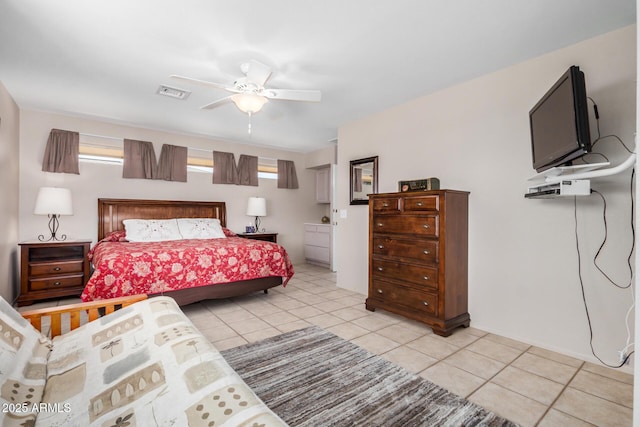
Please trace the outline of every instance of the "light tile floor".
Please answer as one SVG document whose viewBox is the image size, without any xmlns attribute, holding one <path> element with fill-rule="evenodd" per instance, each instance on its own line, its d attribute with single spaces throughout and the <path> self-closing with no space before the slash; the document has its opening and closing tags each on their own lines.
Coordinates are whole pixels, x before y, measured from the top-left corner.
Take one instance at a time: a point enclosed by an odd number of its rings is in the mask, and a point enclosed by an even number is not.
<svg viewBox="0 0 640 427">
<path fill-rule="evenodd" d="M 266 295 L 262 293 L 224 300 L 202 302 L 183 307 L 184 311 L 207 338 L 222 350 L 312 325 L 317 325 L 511 420 L 524 426 L 632 426 L 633 375 L 579 360 L 473 328 L 459 328 L 448 338 L 435 335 L 427 326 L 381 310 L 370 312 L 363 307 L 365 296 L 335 287 L 335 274 L 323 268 L 305 264 L 296 266 L 296 274 L 286 288 L 274 288 Z"/>
</svg>

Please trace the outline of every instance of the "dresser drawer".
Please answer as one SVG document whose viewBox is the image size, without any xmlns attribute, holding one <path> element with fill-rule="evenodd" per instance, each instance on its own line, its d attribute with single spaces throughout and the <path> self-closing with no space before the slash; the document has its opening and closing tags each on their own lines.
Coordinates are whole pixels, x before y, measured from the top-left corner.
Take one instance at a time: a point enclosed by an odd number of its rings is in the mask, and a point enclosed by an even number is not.
<svg viewBox="0 0 640 427">
<path fill-rule="evenodd" d="M 29 290 L 32 291 L 56 289 L 63 288 L 78 287 L 82 288 L 84 285 L 84 274 L 79 274 L 75 275 L 68 275 L 38 279 L 29 279 Z"/>
<path fill-rule="evenodd" d="M 438 297 L 436 293 L 426 291 L 406 286 L 397 285 L 381 280 L 373 279 L 370 298 L 380 299 L 388 303 L 401 305 L 424 313 L 433 316 L 438 316 Z"/>
<path fill-rule="evenodd" d="M 415 197 L 403 197 L 403 207 L 404 211 L 429 211 L 427 210 L 435 211 L 439 210 L 439 196 L 417 196 Z"/>
<path fill-rule="evenodd" d="M 400 233 L 424 236 L 438 237 L 439 233 L 438 226 L 438 215 L 424 216 L 393 216 L 375 215 L 371 226 L 373 233 Z"/>
<path fill-rule="evenodd" d="M 330 234 L 331 230 L 331 226 L 330 225 L 320 224 L 315 224 L 305 223 L 305 231 L 308 232 L 314 232 L 326 234 Z"/>
<path fill-rule="evenodd" d="M 381 255 L 393 257 L 411 258 L 423 262 L 435 264 L 438 262 L 438 242 L 430 240 L 410 239 L 383 237 L 374 237 L 372 250 L 374 255 Z"/>
<path fill-rule="evenodd" d="M 377 198 L 373 199 L 372 204 L 374 212 L 382 212 L 391 213 L 400 211 L 400 197 L 388 197 L 386 198 Z"/>
<path fill-rule="evenodd" d="M 29 276 L 39 276 L 46 275 L 48 276 L 60 274 L 75 273 L 79 273 L 83 272 L 84 264 L 84 260 L 77 260 L 75 261 L 65 261 L 53 262 L 31 263 L 29 265 Z"/>
<path fill-rule="evenodd" d="M 437 267 L 420 266 L 378 259 L 374 258 L 372 262 L 373 277 L 392 279 L 416 284 L 422 287 L 428 287 L 436 290 L 438 286 L 438 271 Z"/>
<path fill-rule="evenodd" d="M 330 247 L 321 247 L 309 245 L 305 245 L 304 250 L 305 255 L 305 259 L 309 260 L 316 261 L 328 264 L 330 261 Z"/>
</svg>

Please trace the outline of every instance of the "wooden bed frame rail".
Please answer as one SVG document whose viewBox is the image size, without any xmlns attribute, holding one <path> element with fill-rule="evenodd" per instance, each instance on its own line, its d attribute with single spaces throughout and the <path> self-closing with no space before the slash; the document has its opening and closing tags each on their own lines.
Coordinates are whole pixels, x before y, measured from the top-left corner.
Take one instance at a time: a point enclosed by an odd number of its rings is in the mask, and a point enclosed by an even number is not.
<svg viewBox="0 0 640 427">
<path fill-rule="evenodd" d="M 113 312 L 142 300 L 148 299 L 146 294 L 136 295 L 95 301 L 83 303 L 72 304 L 47 308 L 24 311 L 19 313 L 28 320 L 37 329 L 42 332 L 42 319 L 50 318 L 50 328 L 49 337 L 53 338 L 62 334 L 63 324 L 68 313 L 68 330 L 71 331 L 81 326 L 82 313 L 86 313 L 87 321 L 92 321 L 102 316 Z"/>
</svg>

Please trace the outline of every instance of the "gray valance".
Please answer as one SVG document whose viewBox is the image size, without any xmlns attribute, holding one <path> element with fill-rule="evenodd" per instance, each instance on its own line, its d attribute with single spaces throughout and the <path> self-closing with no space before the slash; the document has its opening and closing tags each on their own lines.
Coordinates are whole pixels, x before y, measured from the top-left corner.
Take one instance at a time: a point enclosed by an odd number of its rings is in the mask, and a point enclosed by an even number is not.
<svg viewBox="0 0 640 427">
<path fill-rule="evenodd" d="M 161 179 L 171 181 L 187 182 L 187 157 L 188 151 L 187 147 L 176 146 L 167 144 L 164 144 L 162 147 L 158 164 L 156 179 Z"/>
<path fill-rule="evenodd" d="M 77 132 L 55 129 L 51 129 L 45 150 L 42 166 L 42 171 L 50 172 L 79 174 L 78 155 L 79 157 L 79 133 Z"/>
<path fill-rule="evenodd" d="M 234 154 L 225 152 L 213 151 L 213 164 L 214 169 L 212 181 L 215 184 L 237 184 L 238 180 L 238 174 L 235 162 Z"/>
<path fill-rule="evenodd" d="M 278 179 L 277 188 L 295 189 L 299 188 L 295 165 L 293 161 L 285 160 L 277 160 L 278 174 Z"/>
<path fill-rule="evenodd" d="M 156 175 L 157 166 L 155 153 L 152 142 L 124 139 L 123 179 L 124 178 L 153 179 Z"/>
<path fill-rule="evenodd" d="M 238 163 L 238 184 L 241 185 L 254 186 L 258 186 L 258 156 L 240 155 Z"/>
</svg>

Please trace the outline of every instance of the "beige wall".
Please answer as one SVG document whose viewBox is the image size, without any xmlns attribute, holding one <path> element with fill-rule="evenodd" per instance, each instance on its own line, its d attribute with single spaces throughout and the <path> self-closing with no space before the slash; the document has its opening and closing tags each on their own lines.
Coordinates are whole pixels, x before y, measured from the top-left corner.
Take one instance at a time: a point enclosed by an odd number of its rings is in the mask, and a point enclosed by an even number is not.
<svg viewBox="0 0 640 427">
<path fill-rule="evenodd" d="M 325 147 L 325 148 L 308 153 L 305 158 L 305 164 L 307 168 L 314 168 L 321 167 L 333 164 L 336 164 L 337 159 L 336 157 L 337 145 L 332 143 L 329 147 Z"/>
<path fill-rule="evenodd" d="M 19 133 L 19 109 L 0 81 L 0 200 L 0 224 L 2 224 L 2 231 L 0 235 L 0 296 L 11 302 L 17 295 L 16 290 L 18 285 L 17 281 L 18 229 L 19 159 L 18 155 Z"/>
<path fill-rule="evenodd" d="M 348 124 L 339 129 L 338 160 L 338 208 L 346 212 L 347 218 L 338 219 L 338 245 L 340 252 L 354 255 L 338 260 L 338 286 L 367 293 L 367 206 L 349 206 L 348 161 L 379 155 L 379 192 L 396 191 L 398 180 L 439 177 L 442 187 L 470 191 L 469 280 L 469 308 L 472 326 L 590 360 L 589 334 L 578 278 L 572 199 L 524 200 L 528 178 L 536 174 L 531 165 L 528 111 L 571 64 L 579 65 L 586 75 L 588 93 L 599 105 L 602 135 L 615 133 L 633 147 L 635 129 L 636 27 L 632 26 L 597 37 L 430 95 Z M 603 237 L 602 202 L 596 195 L 579 199 L 579 233 L 583 258 L 583 274 L 598 354 L 612 363 L 617 362 L 617 351 L 625 345 L 626 335 L 624 316 L 632 301 L 631 292 L 614 288 L 595 271 L 591 261 Z M 629 186 L 630 170 L 620 176 L 594 181 L 592 185 L 607 196 L 610 241 L 600 263 L 620 282 L 628 281 L 627 257 L 631 244 Z M 615 164 L 625 157 L 625 152 L 612 138 L 597 145 Z"/>
<path fill-rule="evenodd" d="M 324 214 L 321 206 L 315 204 L 315 174 L 305 168 L 305 158 L 304 154 L 231 143 L 192 136 L 181 135 L 62 115 L 22 110 L 20 125 L 20 220 L 19 236 L 21 240 L 32 239 L 47 230 L 47 218 L 32 214 L 37 192 L 40 186 L 55 186 L 71 188 L 73 198 L 74 216 L 62 217 L 59 233 L 65 233 L 70 238 L 87 238 L 96 240 L 97 230 L 97 199 L 101 197 L 120 198 L 144 198 L 153 199 L 226 201 L 228 227 L 235 231 L 242 231 L 252 218 L 246 216 L 246 203 L 249 196 L 258 196 L 267 198 L 267 217 L 263 218 L 262 224 L 268 231 L 279 232 L 278 240 L 287 250 L 295 263 L 304 260 L 303 247 L 303 222 L 319 219 Z M 300 188 L 296 190 L 277 189 L 277 181 L 268 179 L 260 179 L 259 187 L 211 184 L 211 173 L 188 172 L 188 183 L 123 179 L 121 166 L 80 162 L 80 175 L 47 173 L 41 171 L 41 164 L 47 138 L 51 128 L 58 128 L 105 136 L 122 137 L 152 141 L 159 156 L 161 144 L 166 143 L 205 149 L 234 152 L 237 160 L 240 153 L 295 161 Z"/>
</svg>

